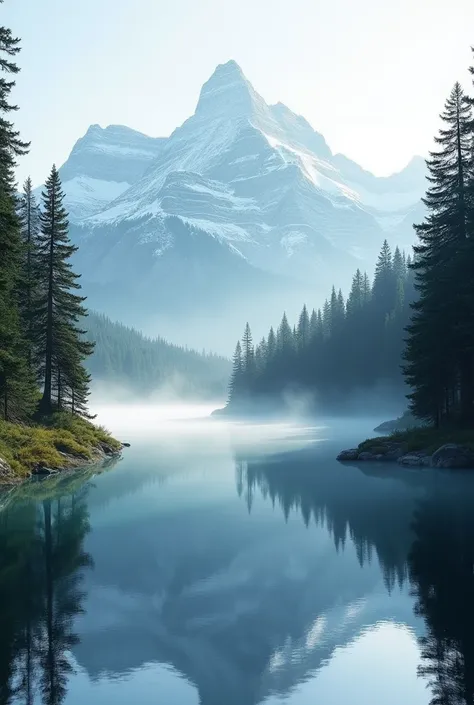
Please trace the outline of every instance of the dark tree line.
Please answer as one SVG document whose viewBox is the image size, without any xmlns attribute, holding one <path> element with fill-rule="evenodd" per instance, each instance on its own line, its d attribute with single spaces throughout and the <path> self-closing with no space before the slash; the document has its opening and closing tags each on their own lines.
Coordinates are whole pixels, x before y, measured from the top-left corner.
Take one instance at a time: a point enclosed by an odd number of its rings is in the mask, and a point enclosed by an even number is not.
<svg viewBox="0 0 474 705">
<path fill-rule="evenodd" d="M 67 214 L 63 206 L 64 197 L 57 169 L 53 167 L 44 189 L 40 209 L 34 196 L 29 178 L 20 197 L 16 192 L 14 174 L 17 158 L 26 153 L 29 145 L 22 141 L 9 116 L 18 108 L 10 102 L 10 94 L 15 82 L 13 78 L 20 70 L 13 60 L 20 50 L 19 41 L 8 28 L 0 27 L 0 166 L 0 418 L 7 420 L 25 420 L 38 411 L 43 415 L 50 415 L 53 411 L 67 409 L 86 416 L 89 387 L 89 376 L 82 362 L 92 353 L 93 345 L 84 339 L 84 333 L 79 324 L 86 312 L 83 306 L 84 298 L 79 295 L 78 277 L 71 268 L 70 258 L 76 249 L 69 240 Z"/>
<path fill-rule="evenodd" d="M 413 278 L 410 267 L 411 260 L 396 247 L 393 255 L 386 240 L 381 249 L 372 284 L 367 274 L 357 270 L 353 278 L 351 289 L 346 301 L 341 291 L 334 288 L 321 309 L 309 311 L 305 304 L 296 325 L 292 328 L 285 313 L 277 330 L 271 328 L 267 336 L 254 346 L 250 328 L 247 324 L 242 341 L 237 344 L 234 355 L 228 402 L 231 408 L 247 407 L 258 399 L 265 401 L 279 399 L 284 404 L 285 394 L 291 390 L 311 390 L 317 393 L 318 401 L 342 400 L 350 391 L 373 387 L 377 382 L 384 381 L 392 387 L 404 390 L 404 384 L 400 368 L 404 329 L 408 322 L 413 294 Z"/>
<path fill-rule="evenodd" d="M 147 395 L 167 387 L 182 397 L 215 399 L 223 397 L 228 379 L 230 365 L 228 360 L 217 355 L 205 352 L 201 353 L 172 344 L 161 338 L 149 339 L 139 332 L 122 324 L 113 322 L 105 316 L 91 312 L 87 319 L 87 339 L 95 341 L 94 351 L 86 363 L 88 369 L 94 379 L 128 388 L 141 395 Z"/>
</svg>

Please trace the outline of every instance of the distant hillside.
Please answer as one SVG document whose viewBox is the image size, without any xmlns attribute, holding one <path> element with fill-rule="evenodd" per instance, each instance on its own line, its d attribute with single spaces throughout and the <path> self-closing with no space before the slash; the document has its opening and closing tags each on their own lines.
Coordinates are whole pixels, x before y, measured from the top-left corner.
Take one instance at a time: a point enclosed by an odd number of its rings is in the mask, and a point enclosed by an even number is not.
<svg viewBox="0 0 474 705">
<path fill-rule="evenodd" d="M 120 391 L 145 396 L 156 394 L 189 399 L 219 399 L 226 395 L 228 378 L 230 373 L 230 362 L 225 358 L 212 354 L 199 352 L 174 345 L 160 338 L 154 339 L 147 338 L 139 332 L 120 323 L 114 322 L 105 316 L 91 312 L 86 320 L 87 338 L 96 342 L 95 350 L 88 363 L 88 368 L 93 377 L 94 384 L 106 383 Z"/>
</svg>

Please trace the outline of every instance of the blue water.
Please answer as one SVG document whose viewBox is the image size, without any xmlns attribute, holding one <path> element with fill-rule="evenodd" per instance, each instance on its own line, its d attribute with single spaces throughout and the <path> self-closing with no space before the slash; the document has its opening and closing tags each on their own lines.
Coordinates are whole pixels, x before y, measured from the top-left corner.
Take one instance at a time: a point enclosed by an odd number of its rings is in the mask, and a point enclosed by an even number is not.
<svg viewBox="0 0 474 705">
<path fill-rule="evenodd" d="M 101 412 L 111 429 L 133 444 L 119 463 L 98 473 L 82 472 L 25 487 L 0 499 L 0 703 L 39 703 L 77 705 L 250 705 L 263 704 L 386 705 L 473 702 L 473 638 L 474 482 L 470 475 L 403 469 L 388 465 L 341 465 L 334 459 L 338 451 L 369 435 L 374 422 L 338 420 L 313 424 L 235 425 L 213 420 L 172 420 L 131 409 Z"/>
</svg>

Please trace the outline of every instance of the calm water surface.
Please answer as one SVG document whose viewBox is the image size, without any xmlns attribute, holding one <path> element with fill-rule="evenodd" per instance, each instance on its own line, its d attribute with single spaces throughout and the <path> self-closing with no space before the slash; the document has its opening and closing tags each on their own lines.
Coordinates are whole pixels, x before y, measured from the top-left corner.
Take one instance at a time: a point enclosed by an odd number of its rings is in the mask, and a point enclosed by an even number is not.
<svg viewBox="0 0 474 705">
<path fill-rule="evenodd" d="M 342 465 L 335 461 L 336 452 L 370 434 L 375 422 L 338 421 L 318 424 L 228 425 L 221 421 L 183 418 L 202 410 L 173 414 L 135 407 L 100 409 L 98 414 L 117 435 L 133 443 L 121 462 L 97 475 L 87 472 L 37 483 L 0 497 L 0 704 L 96 705 L 314 705 L 408 705 L 473 703 L 474 693 L 474 476 L 400 470 L 396 466 Z"/>
</svg>

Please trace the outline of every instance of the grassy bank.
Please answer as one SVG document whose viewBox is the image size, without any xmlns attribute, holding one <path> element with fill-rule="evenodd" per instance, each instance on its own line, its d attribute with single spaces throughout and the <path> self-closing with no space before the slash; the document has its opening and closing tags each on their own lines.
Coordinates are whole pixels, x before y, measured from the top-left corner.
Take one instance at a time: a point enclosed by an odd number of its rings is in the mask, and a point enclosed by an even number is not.
<svg viewBox="0 0 474 705">
<path fill-rule="evenodd" d="M 0 482 L 26 478 L 40 465 L 54 470 L 81 465 L 98 460 L 101 456 L 120 451 L 121 444 L 104 429 L 69 413 L 54 414 L 45 425 L 21 425 L 0 421 L 0 456 L 10 467 L 12 471 L 9 477 L 0 477 Z"/>
<path fill-rule="evenodd" d="M 377 437 L 368 439 L 359 444 L 358 449 L 362 452 L 373 452 L 377 451 L 381 454 L 387 453 L 387 442 L 399 444 L 404 453 L 423 451 L 429 454 L 433 453 L 444 444 L 452 443 L 468 447 L 474 451 L 474 429 L 439 429 L 428 427 L 420 427 L 402 431 L 398 431 L 386 436 Z"/>
</svg>

